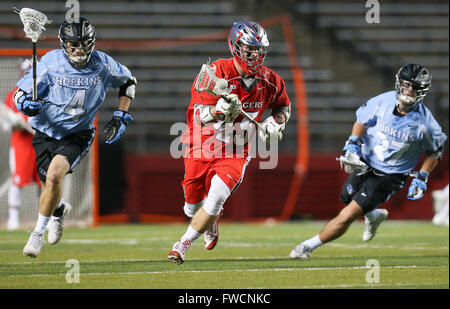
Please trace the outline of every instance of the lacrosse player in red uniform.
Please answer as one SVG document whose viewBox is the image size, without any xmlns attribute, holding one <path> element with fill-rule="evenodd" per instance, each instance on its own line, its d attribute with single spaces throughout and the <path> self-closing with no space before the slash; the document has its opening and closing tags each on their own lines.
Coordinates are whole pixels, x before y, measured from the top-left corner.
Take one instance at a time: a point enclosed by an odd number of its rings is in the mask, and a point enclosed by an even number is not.
<svg viewBox="0 0 450 309">
<path fill-rule="evenodd" d="M 285 83 L 281 77 L 263 64 L 269 42 L 265 31 L 257 22 L 234 22 L 228 37 L 228 45 L 233 58 L 217 60 L 209 66 L 216 76 L 227 81 L 229 92 L 220 98 L 207 92 L 198 92 L 195 88 L 197 79 L 191 89 L 191 100 L 187 112 L 187 129 L 181 140 L 186 146 L 184 162 L 185 166 L 185 174 L 182 183 L 185 196 L 184 213 L 192 219 L 186 232 L 174 245 L 168 256 L 174 263 L 183 264 L 187 251 L 193 242 L 203 234 L 206 249 L 211 250 L 216 246 L 218 239 L 217 219 L 227 198 L 236 190 L 243 179 L 246 167 L 251 159 L 250 142 L 252 137 L 258 136 L 268 144 L 281 141 L 282 133 L 291 114 L 290 103 L 285 87 Z M 263 113 L 268 107 L 273 113 L 262 122 L 257 134 L 252 123 L 241 115 L 241 109 L 259 123 Z"/>
<path fill-rule="evenodd" d="M 10 140 L 10 162 L 11 184 L 9 188 L 8 194 L 9 216 L 7 226 L 7 230 L 15 230 L 19 228 L 19 209 L 22 202 L 22 188 L 28 185 L 34 181 L 39 186 L 40 182 L 37 174 L 36 163 L 36 155 L 32 145 L 33 131 L 31 127 L 28 123 L 28 117 L 17 110 L 13 100 L 13 96 L 18 87 L 14 87 L 8 94 L 4 103 L 8 109 L 9 121 L 12 132 Z M 32 64 L 28 58 L 19 62 L 19 70 L 22 77 L 30 68 Z"/>
</svg>

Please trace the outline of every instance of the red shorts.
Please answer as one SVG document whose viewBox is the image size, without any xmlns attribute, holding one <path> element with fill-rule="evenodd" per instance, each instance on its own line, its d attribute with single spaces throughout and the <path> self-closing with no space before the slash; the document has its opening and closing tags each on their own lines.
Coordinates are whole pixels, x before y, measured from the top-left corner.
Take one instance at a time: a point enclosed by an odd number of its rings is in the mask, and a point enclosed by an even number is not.
<svg viewBox="0 0 450 309">
<path fill-rule="evenodd" d="M 212 176 L 217 175 L 228 186 L 231 192 L 235 191 L 243 179 L 246 167 L 249 161 L 244 158 L 232 158 L 204 159 L 184 158 L 185 170 L 185 174 L 182 183 L 186 202 L 193 204 L 201 202 L 207 195 L 210 187 Z"/>
<path fill-rule="evenodd" d="M 37 173 L 36 160 L 36 154 L 31 142 L 33 137 L 31 134 L 25 134 L 19 138 L 16 137 L 11 139 L 10 156 L 10 167 L 12 183 L 18 187 L 22 187 L 27 185 L 34 181 L 39 185 L 40 181 Z"/>
</svg>

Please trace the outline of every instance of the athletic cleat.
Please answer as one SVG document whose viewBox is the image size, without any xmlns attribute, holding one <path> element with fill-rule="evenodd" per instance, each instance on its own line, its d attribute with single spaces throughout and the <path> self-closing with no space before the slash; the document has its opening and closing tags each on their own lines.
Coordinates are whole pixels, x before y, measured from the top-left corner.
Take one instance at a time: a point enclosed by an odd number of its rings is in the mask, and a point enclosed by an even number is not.
<svg viewBox="0 0 450 309">
<path fill-rule="evenodd" d="M 290 258 L 297 259 L 309 259 L 312 252 L 311 248 L 306 245 L 302 243 L 301 243 L 295 247 L 291 252 L 289 255 Z"/>
<path fill-rule="evenodd" d="M 174 245 L 172 249 L 169 253 L 168 258 L 170 260 L 174 263 L 180 265 L 184 263 L 185 256 L 187 251 L 191 245 L 190 241 L 186 239 L 183 242 L 180 238 Z"/>
<path fill-rule="evenodd" d="M 433 208 L 434 213 L 439 213 L 446 203 L 449 197 L 444 194 L 443 195 L 441 190 L 434 190 L 433 192 L 432 190 Z"/>
<path fill-rule="evenodd" d="M 213 250 L 217 244 L 219 239 L 218 223 L 217 220 L 215 221 L 211 228 L 207 229 L 204 233 L 204 244 L 207 250 Z"/>
<path fill-rule="evenodd" d="M 65 202 L 64 202 L 62 207 L 64 207 L 63 214 L 59 217 L 52 216 L 48 224 L 48 243 L 51 244 L 56 244 L 61 238 L 63 233 L 64 227 L 64 221 L 67 216 L 71 211 L 72 207 L 69 203 Z"/>
<path fill-rule="evenodd" d="M 30 237 L 28 241 L 23 250 L 23 254 L 28 257 L 35 258 L 40 254 L 42 247 L 45 242 L 44 239 L 44 235 L 34 231 L 31 231 Z"/>
<path fill-rule="evenodd" d="M 384 221 L 385 221 L 388 216 L 388 211 L 385 209 L 378 209 L 379 213 L 379 216 L 372 222 L 368 221 L 370 220 L 365 219 L 365 229 L 363 235 L 363 241 L 367 242 L 374 238 L 375 235 L 380 224 Z"/>
</svg>

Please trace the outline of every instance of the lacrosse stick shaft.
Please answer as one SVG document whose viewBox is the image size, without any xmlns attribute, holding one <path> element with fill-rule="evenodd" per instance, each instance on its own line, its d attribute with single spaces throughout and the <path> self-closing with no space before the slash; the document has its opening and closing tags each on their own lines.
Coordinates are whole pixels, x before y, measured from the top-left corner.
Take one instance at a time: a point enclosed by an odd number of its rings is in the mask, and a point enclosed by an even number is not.
<svg viewBox="0 0 450 309">
<path fill-rule="evenodd" d="M 37 43 L 33 42 L 33 50 L 32 61 L 32 65 L 33 73 L 32 71 L 33 77 L 33 90 L 32 97 L 33 101 L 37 101 L 37 91 L 36 72 L 36 66 L 37 61 L 36 58 L 36 44 Z"/>
<path fill-rule="evenodd" d="M 245 111 L 242 110 L 240 111 L 241 115 L 242 115 L 252 123 L 259 129 L 263 131 L 265 131 L 262 127 L 260 123 L 258 122 L 245 112 Z"/>
<path fill-rule="evenodd" d="M 263 131 L 265 130 L 261 127 L 261 126 L 259 122 L 258 122 L 249 115 L 244 111 L 241 108 L 240 113 L 243 116 L 252 123 L 259 129 Z M 223 95 L 219 96 L 225 100 L 225 101 L 229 102 L 229 100 Z M 223 120 L 220 116 L 219 119 L 219 120 Z"/>
</svg>

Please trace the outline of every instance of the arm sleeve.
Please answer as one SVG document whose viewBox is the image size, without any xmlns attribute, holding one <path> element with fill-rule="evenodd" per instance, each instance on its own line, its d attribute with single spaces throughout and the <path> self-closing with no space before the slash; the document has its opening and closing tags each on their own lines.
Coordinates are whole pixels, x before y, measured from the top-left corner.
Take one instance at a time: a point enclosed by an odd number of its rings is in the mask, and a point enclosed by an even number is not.
<svg viewBox="0 0 450 309">
<path fill-rule="evenodd" d="M 286 90 L 285 82 L 284 81 L 281 77 L 277 76 L 276 77 L 276 81 L 277 91 L 274 95 L 273 100 L 269 103 L 268 107 L 273 110 L 279 109 L 280 108 L 284 106 L 290 106 L 291 104 L 288 96 Z"/>
<path fill-rule="evenodd" d="M 367 127 L 371 126 L 375 124 L 377 119 L 376 114 L 376 113 L 378 109 L 378 101 L 372 98 L 372 99 L 368 100 L 367 102 L 357 109 L 355 117 L 356 122 L 360 123 Z"/>
<path fill-rule="evenodd" d="M 424 148 L 426 152 L 431 153 L 436 151 L 441 148 L 447 139 L 446 134 L 442 132 L 442 128 L 441 127 L 434 118 L 431 113 L 428 113 L 426 120 L 426 124 L 424 128 L 423 143 Z"/>
</svg>

